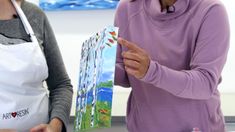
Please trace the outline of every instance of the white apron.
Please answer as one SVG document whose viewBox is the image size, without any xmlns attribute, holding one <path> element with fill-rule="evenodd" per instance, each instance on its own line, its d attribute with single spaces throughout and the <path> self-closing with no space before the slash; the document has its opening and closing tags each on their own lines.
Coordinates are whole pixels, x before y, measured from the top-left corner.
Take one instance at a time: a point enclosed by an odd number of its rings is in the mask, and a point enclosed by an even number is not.
<svg viewBox="0 0 235 132">
<path fill-rule="evenodd" d="M 43 82 L 48 76 L 48 69 L 45 58 L 40 48 L 39 44 L 29 23 L 22 10 L 15 0 L 11 0 L 18 13 L 26 31 L 30 35 L 32 42 L 28 42 L 21 44 L 10 45 L 6 45 L 0 44 L 0 129 L 15 129 L 20 132 L 26 132 L 33 127 L 39 124 L 48 122 L 48 96 L 46 88 L 43 87 Z"/>
</svg>

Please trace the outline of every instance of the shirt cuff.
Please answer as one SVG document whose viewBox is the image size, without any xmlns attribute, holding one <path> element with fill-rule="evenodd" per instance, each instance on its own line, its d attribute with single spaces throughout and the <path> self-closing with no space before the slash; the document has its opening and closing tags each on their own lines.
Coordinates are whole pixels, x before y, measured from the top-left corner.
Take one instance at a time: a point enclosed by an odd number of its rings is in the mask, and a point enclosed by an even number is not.
<svg viewBox="0 0 235 132">
<path fill-rule="evenodd" d="M 159 69 L 158 63 L 156 63 L 156 62 L 151 60 L 150 63 L 149 67 L 147 71 L 147 72 L 144 77 L 140 79 L 142 81 L 148 83 L 155 82 L 155 81 L 160 79 L 160 77 L 158 73 L 158 69 Z"/>
</svg>

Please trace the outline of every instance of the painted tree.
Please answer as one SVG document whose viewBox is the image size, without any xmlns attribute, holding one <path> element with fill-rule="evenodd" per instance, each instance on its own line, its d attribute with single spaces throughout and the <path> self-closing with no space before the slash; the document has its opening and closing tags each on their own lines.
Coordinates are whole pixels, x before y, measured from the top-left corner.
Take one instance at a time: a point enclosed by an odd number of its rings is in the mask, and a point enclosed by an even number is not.
<svg viewBox="0 0 235 132">
<path fill-rule="evenodd" d="M 104 55 L 103 53 L 106 48 L 112 47 L 112 44 L 115 44 L 116 39 L 116 35 L 115 33 L 116 29 L 114 29 L 115 31 L 110 32 L 105 28 L 104 30 L 96 34 L 83 43 L 82 48 L 80 63 L 79 80 L 78 90 L 77 95 L 77 107 L 76 111 L 75 130 L 79 130 L 87 128 L 94 128 L 96 124 L 98 125 L 95 119 L 95 115 L 98 110 L 96 110 L 99 89 L 97 87 L 98 85 L 101 81 L 101 77 L 103 72 L 104 62 Z M 89 111 L 87 110 L 89 107 Z"/>
</svg>

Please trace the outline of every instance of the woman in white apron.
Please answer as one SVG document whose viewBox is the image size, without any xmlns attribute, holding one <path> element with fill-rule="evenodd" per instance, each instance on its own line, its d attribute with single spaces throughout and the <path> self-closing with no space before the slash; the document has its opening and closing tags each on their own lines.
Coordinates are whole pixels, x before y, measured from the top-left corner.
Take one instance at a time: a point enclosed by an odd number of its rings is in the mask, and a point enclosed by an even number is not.
<svg viewBox="0 0 235 132">
<path fill-rule="evenodd" d="M 58 132 L 62 130 L 63 122 L 58 118 L 49 119 L 49 99 L 47 89 L 43 87 L 43 83 L 48 77 L 48 69 L 47 62 L 43 53 L 39 45 L 38 41 L 30 24 L 20 6 L 20 1 L 10 0 L 8 4 L 15 8 L 15 10 L 23 24 L 25 31 L 29 35 L 31 42 L 27 42 L 18 44 L 10 45 L 5 45 L 0 43 L 0 109 L 0 132 L 14 131 L 21 132 L 29 132 L 27 131 L 36 132 L 42 131 L 45 132 Z"/>
</svg>

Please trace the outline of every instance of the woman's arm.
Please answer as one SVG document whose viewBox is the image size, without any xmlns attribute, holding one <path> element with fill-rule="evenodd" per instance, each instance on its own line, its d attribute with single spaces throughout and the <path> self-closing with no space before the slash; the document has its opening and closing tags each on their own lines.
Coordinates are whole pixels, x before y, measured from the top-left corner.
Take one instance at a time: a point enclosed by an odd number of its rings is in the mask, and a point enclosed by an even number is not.
<svg viewBox="0 0 235 132">
<path fill-rule="evenodd" d="M 153 84 L 157 87 L 161 88 L 179 97 L 185 98 L 198 99 L 206 99 L 210 98 L 219 83 L 223 67 L 226 61 L 227 54 L 229 46 L 229 39 L 230 35 L 229 26 L 228 20 L 226 12 L 222 6 L 215 6 L 209 11 L 205 17 L 204 21 L 201 26 L 200 32 L 199 32 L 195 50 L 191 59 L 190 66 L 191 70 L 186 70 L 178 71 L 174 70 L 162 65 L 155 61 L 151 61 L 149 70 L 145 77 L 142 80 L 145 82 Z"/>
<path fill-rule="evenodd" d="M 143 51 L 130 42 L 125 42 L 123 45 L 130 49 L 129 50 L 128 54 L 124 52 L 123 56 L 126 63 L 125 66 L 129 66 L 127 69 L 132 69 L 126 71 L 130 74 L 134 76 L 144 82 L 149 83 L 170 93 L 174 95 L 182 98 L 197 99 L 206 99 L 210 98 L 220 82 L 221 72 L 226 61 L 227 54 L 229 46 L 229 25 L 227 16 L 226 12 L 222 6 L 214 6 L 207 14 L 201 26 L 196 43 L 196 47 L 194 51 L 193 56 L 190 63 L 190 70 L 184 70 L 178 71 L 165 66 L 160 64 L 156 61 L 151 60 L 149 65 L 145 66 L 147 69 L 147 74 L 143 72 L 146 70 L 141 70 L 141 68 L 144 63 L 143 56 L 147 56 L 145 51 Z M 136 66 L 135 62 L 140 62 L 141 65 L 140 68 L 136 67 L 134 69 L 130 67 L 132 66 Z M 143 73 L 145 75 L 142 79 Z"/>
<path fill-rule="evenodd" d="M 60 51 L 55 38 L 54 34 L 48 21 L 46 17 L 45 16 L 44 27 L 44 38 L 43 43 L 44 51 L 47 62 L 49 73 L 49 75 L 46 81 L 50 92 L 49 95 L 49 102 L 50 100 L 49 109 L 50 121 L 55 118 L 58 118 L 63 124 L 63 131 L 65 131 L 65 128 L 69 122 L 70 113 L 72 100 L 72 96 L 73 92 L 71 83 L 67 73 L 61 56 Z"/>
<path fill-rule="evenodd" d="M 123 87 L 130 87 L 129 80 L 126 72 L 124 67 L 122 55 L 121 56 L 122 51 L 122 47 L 119 45 L 117 45 L 116 63 L 115 70 L 115 85 L 119 85 Z M 124 31 L 126 28 L 125 26 L 121 24 L 124 21 L 128 21 L 124 18 L 127 18 L 127 14 L 126 1 L 120 1 L 118 7 L 116 11 L 114 23 L 114 26 L 119 27 L 119 37 L 123 37 Z"/>
</svg>

